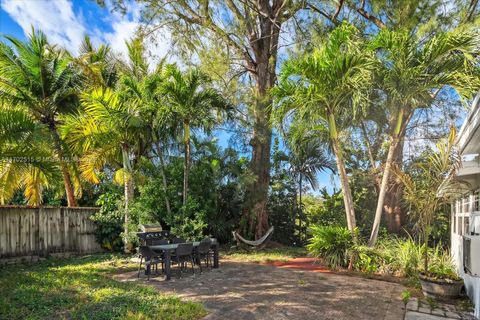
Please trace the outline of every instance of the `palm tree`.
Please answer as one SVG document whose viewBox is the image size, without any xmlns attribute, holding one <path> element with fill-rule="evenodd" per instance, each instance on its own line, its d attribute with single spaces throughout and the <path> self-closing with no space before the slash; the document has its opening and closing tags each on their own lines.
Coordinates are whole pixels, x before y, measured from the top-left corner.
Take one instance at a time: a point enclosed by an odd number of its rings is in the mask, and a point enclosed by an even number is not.
<svg viewBox="0 0 480 320">
<path fill-rule="evenodd" d="M 184 159 L 183 205 L 187 205 L 189 182 L 188 184 L 191 153 L 191 128 L 200 128 L 208 130 L 221 120 L 220 113 L 229 111 L 229 106 L 218 91 L 210 86 L 210 80 L 207 76 L 195 68 L 183 73 L 174 65 L 167 65 L 165 73 L 165 82 L 162 87 L 161 91 L 167 103 L 167 109 L 164 116 L 167 118 L 176 119 L 183 124 Z"/>
<path fill-rule="evenodd" d="M 349 230 L 353 233 L 356 226 L 353 200 L 345 167 L 339 132 L 339 125 L 345 118 L 353 116 L 366 98 L 371 81 L 373 64 L 372 57 L 367 50 L 362 51 L 361 41 L 355 28 L 347 24 L 343 24 L 332 31 L 327 41 L 319 48 L 299 59 L 287 61 L 283 67 L 280 76 L 280 82 L 275 91 L 281 105 L 276 112 L 281 121 L 302 121 L 318 134 L 326 130 L 335 156 L 343 192 L 348 226 Z"/>
<path fill-rule="evenodd" d="M 128 235 L 129 209 L 134 197 L 134 162 L 138 159 L 139 153 L 138 149 L 145 131 L 144 120 L 139 111 L 139 106 L 123 99 L 120 92 L 107 88 L 100 88 L 83 94 L 81 100 L 84 109 L 83 113 L 74 116 L 68 117 L 62 131 L 65 137 L 74 149 L 83 154 L 80 163 L 80 170 L 86 180 L 95 183 L 101 182 L 98 175 L 107 163 L 119 169 L 115 173 L 115 181 L 124 185 L 125 217 L 125 234 Z"/>
<path fill-rule="evenodd" d="M 98 173 L 108 164 L 116 168 L 115 181 L 124 185 L 125 227 L 126 244 L 128 244 L 129 225 L 129 210 L 134 197 L 134 177 L 136 165 L 140 157 L 146 154 L 151 145 L 150 133 L 145 112 L 145 104 L 150 102 L 145 87 L 153 84 L 147 80 L 148 72 L 148 66 L 144 53 L 144 49 L 140 40 L 136 39 L 127 43 L 129 54 L 129 61 L 122 66 L 120 79 L 114 88 L 101 86 L 83 93 L 81 97 L 83 112 L 67 118 L 61 131 L 71 146 L 78 152 L 83 154 L 81 161 L 80 169 L 84 178 L 94 183 L 100 183 Z M 150 92 L 154 92 L 154 88 Z"/>
<path fill-rule="evenodd" d="M 285 133 L 284 138 L 290 152 L 286 158 L 289 165 L 289 172 L 298 186 L 298 205 L 300 217 L 303 217 L 303 210 L 302 199 L 304 187 L 306 182 L 314 190 L 318 188 L 318 174 L 328 169 L 334 172 L 335 164 L 327 152 L 328 145 L 325 143 L 326 139 L 321 139 L 317 136 L 312 134 L 308 127 L 297 121 L 291 124 L 287 133 Z M 301 225 L 301 218 L 299 220 Z M 295 221 L 296 218 L 294 214 Z"/>
<path fill-rule="evenodd" d="M 91 88 L 100 87 L 108 87 L 112 88 L 116 85 L 118 78 L 118 62 L 114 57 L 109 46 L 103 44 L 96 48 L 92 43 L 89 37 L 85 36 L 80 46 L 79 55 L 78 57 L 74 59 L 74 62 L 86 77 L 86 85 Z"/>
<path fill-rule="evenodd" d="M 55 156 L 51 146 L 49 132 L 45 126 L 39 123 L 21 108 L 14 108 L 3 105 L 0 111 L 0 152 L 2 159 L 0 162 L 0 204 L 4 205 L 13 197 L 15 192 L 20 189 L 24 189 L 24 194 L 28 204 L 37 206 L 42 204 L 42 193 L 45 188 L 53 188 L 57 186 L 57 181 L 61 180 L 61 172 L 57 163 L 50 160 Z"/>
<path fill-rule="evenodd" d="M 424 245 L 424 272 L 428 274 L 428 242 L 436 212 L 441 206 L 446 205 L 456 198 L 468 191 L 472 187 L 467 183 L 458 179 L 454 176 L 457 173 L 461 163 L 461 158 L 459 153 L 455 149 L 455 142 L 456 132 L 453 127 L 448 138 L 443 139 L 436 144 L 436 152 L 427 152 L 424 158 L 419 162 L 414 164 L 414 170 L 409 174 L 402 172 L 397 166 L 393 170 L 396 177 L 404 188 L 404 200 L 409 206 L 411 214 L 415 222 L 415 226 L 420 235 L 420 238 Z"/>
<path fill-rule="evenodd" d="M 320 141 L 315 140 L 297 144 L 291 149 L 290 159 L 289 161 L 291 170 L 295 180 L 298 184 L 298 196 L 299 218 L 299 226 L 301 228 L 302 218 L 304 218 L 302 197 L 305 183 L 308 183 L 311 188 L 315 190 L 318 188 L 318 174 L 323 171 L 330 169 L 333 173 L 335 165 L 326 154 L 324 144 Z"/>
<path fill-rule="evenodd" d="M 473 74 L 479 50 L 477 34 L 467 31 L 456 31 L 445 33 L 439 33 L 426 40 L 417 38 L 404 31 L 391 31 L 384 28 L 372 42 L 372 47 L 378 51 L 379 57 L 383 62 L 378 75 L 380 88 L 386 96 L 386 106 L 392 115 L 389 121 L 391 125 L 390 141 L 382 178 L 374 221 L 369 243 L 372 247 L 376 243 L 383 210 L 384 202 L 396 149 L 399 144 L 411 117 L 416 109 L 430 107 L 441 89 L 447 86 L 454 88 L 462 97 L 470 97 L 480 85 L 478 75 Z"/>
<path fill-rule="evenodd" d="M 147 154 L 150 150 L 158 159 L 164 192 L 164 196 L 167 213 L 171 215 L 171 206 L 167 191 L 168 185 L 165 170 L 165 151 L 167 142 L 171 137 L 175 136 L 177 124 L 175 119 L 169 119 L 163 115 L 165 103 L 164 99 L 161 93 L 161 87 L 164 81 L 165 65 L 165 58 L 160 61 L 151 73 L 148 68 L 148 63 L 145 56 L 142 38 L 137 38 L 126 44 L 129 51 L 129 62 L 120 66 L 122 74 L 122 86 L 124 91 L 123 96 L 132 101 L 136 101 L 140 108 L 140 112 L 145 115 L 144 119 L 147 132 L 147 136 L 146 143 L 143 148 Z"/>
<path fill-rule="evenodd" d="M 75 167 L 67 162 L 70 153 L 64 142 L 59 135 L 58 128 L 62 116 L 71 113 L 78 107 L 78 94 L 81 89 L 83 78 L 80 71 L 76 69 L 72 63 L 72 59 L 68 52 L 49 44 L 46 37 L 43 33 L 33 30 L 25 43 L 13 37 L 5 36 L 12 46 L 0 42 L 0 98 L 2 102 L 20 113 L 24 113 L 24 119 L 43 127 L 43 132 L 48 135 L 48 145 L 52 146 L 56 163 L 61 170 L 68 203 L 68 206 L 76 206 L 74 183 L 79 186 L 76 176 L 71 177 Z M 77 188 L 77 196 L 81 189 Z"/>
</svg>

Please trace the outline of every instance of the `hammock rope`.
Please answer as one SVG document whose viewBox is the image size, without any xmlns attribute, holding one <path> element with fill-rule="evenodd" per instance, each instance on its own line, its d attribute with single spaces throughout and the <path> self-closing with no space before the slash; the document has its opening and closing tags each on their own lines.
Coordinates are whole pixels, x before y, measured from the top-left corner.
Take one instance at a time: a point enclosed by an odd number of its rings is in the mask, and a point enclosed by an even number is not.
<svg viewBox="0 0 480 320">
<path fill-rule="evenodd" d="M 244 238 L 239 234 L 235 231 L 233 231 L 233 235 L 237 242 L 242 242 L 249 245 L 254 246 L 259 246 L 263 244 L 264 244 L 274 231 L 274 227 L 273 226 L 259 239 L 254 241 L 248 240 Z"/>
</svg>

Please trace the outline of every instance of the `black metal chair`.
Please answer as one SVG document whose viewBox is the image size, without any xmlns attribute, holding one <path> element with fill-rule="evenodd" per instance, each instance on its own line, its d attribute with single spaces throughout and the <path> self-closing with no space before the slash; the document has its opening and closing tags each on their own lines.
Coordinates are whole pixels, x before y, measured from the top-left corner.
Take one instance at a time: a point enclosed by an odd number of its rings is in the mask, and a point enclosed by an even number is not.
<svg viewBox="0 0 480 320">
<path fill-rule="evenodd" d="M 209 239 L 203 239 L 197 247 L 195 252 L 196 256 L 196 260 L 200 269 L 200 272 L 202 272 L 202 260 L 204 260 L 207 268 L 212 265 L 210 260 L 211 254 L 210 250 L 211 246 L 211 240 Z"/>
<path fill-rule="evenodd" d="M 185 243 L 186 243 L 186 240 L 182 238 L 176 238 L 178 237 L 174 238 L 171 241 L 172 244 Z"/>
<path fill-rule="evenodd" d="M 186 266 L 189 261 L 191 263 L 192 273 L 195 273 L 194 269 L 194 265 L 193 244 L 191 243 L 180 243 L 176 249 L 175 248 L 175 253 L 172 257 L 172 262 L 178 264 L 179 268 L 178 269 L 178 276 L 180 279 L 183 267 L 187 267 Z"/>
<path fill-rule="evenodd" d="M 151 271 L 152 267 L 155 267 L 157 275 L 158 273 L 158 264 L 161 263 L 162 267 L 162 271 L 163 269 L 163 259 L 161 259 L 157 253 L 147 246 L 140 246 L 139 248 L 140 260 L 138 271 L 138 277 L 140 277 L 140 272 L 143 260 L 144 258 L 145 260 L 145 265 L 146 269 L 147 279 L 148 281 Z"/>
</svg>

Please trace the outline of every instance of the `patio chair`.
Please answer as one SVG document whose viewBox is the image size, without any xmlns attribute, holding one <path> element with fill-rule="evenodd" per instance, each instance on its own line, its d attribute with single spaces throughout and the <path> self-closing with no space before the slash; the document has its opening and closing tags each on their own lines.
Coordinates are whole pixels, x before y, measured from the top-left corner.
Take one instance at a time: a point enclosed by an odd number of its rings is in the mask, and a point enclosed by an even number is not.
<svg viewBox="0 0 480 320">
<path fill-rule="evenodd" d="M 151 274 L 152 267 L 155 267 L 157 275 L 158 273 L 158 264 L 160 263 L 162 266 L 162 272 L 163 270 L 163 259 L 161 259 L 157 253 L 147 246 L 140 246 L 139 249 L 140 257 L 140 261 L 138 271 L 138 278 L 140 277 L 140 273 L 143 260 L 144 258 L 145 260 L 145 264 L 147 276 L 147 280 L 149 280 L 150 272 Z M 149 269 L 147 268 L 150 267 Z"/>
<path fill-rule="evenodd" d="M 206 238 L 200 241 L 203 242 L 208 242 L 210 244 L 209 253 L 211 259 L 210 262 L 213 261 L 214 251 L 211 246 L 213 242 L 211 238 L 209 237 L 210 238 Z"/>
<path fill-rule="evenodd" d="M 176 238 L 178 237 L 174 238 L 173 238 L 171 242 L 172 244 L 185 243 L 186 243 L 186 240 L 182 238 Z"/>
<path fill-rule="evenodd" d="M 180 243 L 176 249 L 175 248 L 175 253 L 172 257 L 172 262 L 178 264 L 179 268 L 178 269 L 178 276 L 180 279 L 181 275 L 181 272 L 184 266 L 189 262 L 191 263 L 192 271 L 194 274 L 194 266 L 193 247 L 193 243 Z"/>
<path fill-rule="evenodd" d="M 206 239 L 201 241 L 197 248 L 195 253 L 196 255 L 196 261 L 198 261 L 198 265 L 200 269 L 200 272 L 202 272 L 202 260 L 204 260 L 207 267 L 207 268 L 211 265 L 210 261 L 211 253 L 211 241 L 210 239 Z"/>
</svg>

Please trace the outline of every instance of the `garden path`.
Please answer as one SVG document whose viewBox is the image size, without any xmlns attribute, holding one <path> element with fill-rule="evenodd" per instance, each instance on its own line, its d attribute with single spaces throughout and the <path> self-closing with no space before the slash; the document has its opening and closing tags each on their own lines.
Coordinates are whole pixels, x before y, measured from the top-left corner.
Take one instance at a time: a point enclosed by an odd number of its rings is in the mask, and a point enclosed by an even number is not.
<svg viewBox="0 0 480 320">
<path fill-rule="evenodd" d="M 208 270 L 200 274 L 198 268 L 194 276 L 186 274 L 180 280 L 173 277 L 171 281 L 164 281 L 162 277 L 151 278 L 149 282 L 142 278 L 138 280 L 135 272 L 117 275 L 116 279 L 122 281 L 143 281 L 165 293 L 173 293 L 184 299 L 202 302 L 210 313 L 205 319 L 213 320 L 222 319 L 240 320 L 255 319 L 300 319 L 304 320 L 315 319 L 347 319 L 368 320 L 373 319 L 404 320 L 405 310 L 401 297 L 404 287 L 395 283 L 349 276 L 318 270 L 313 272 L 299 268 L 222 260 L 219 269 Z"/>
<path fill-rule="evenodd" d="M 420 300 L 416 298 L 411 298 L 406 306 L 406 311 L 405 320 L 451 320 L 455 319 L 470 320 L 475 320 L 474 316 L 472 311 L 463 309 L 458 306 L 453 305 L 444 303 L 440 303 L 433 301 L 429 303 L 425 300 Z"/>
</svg>

